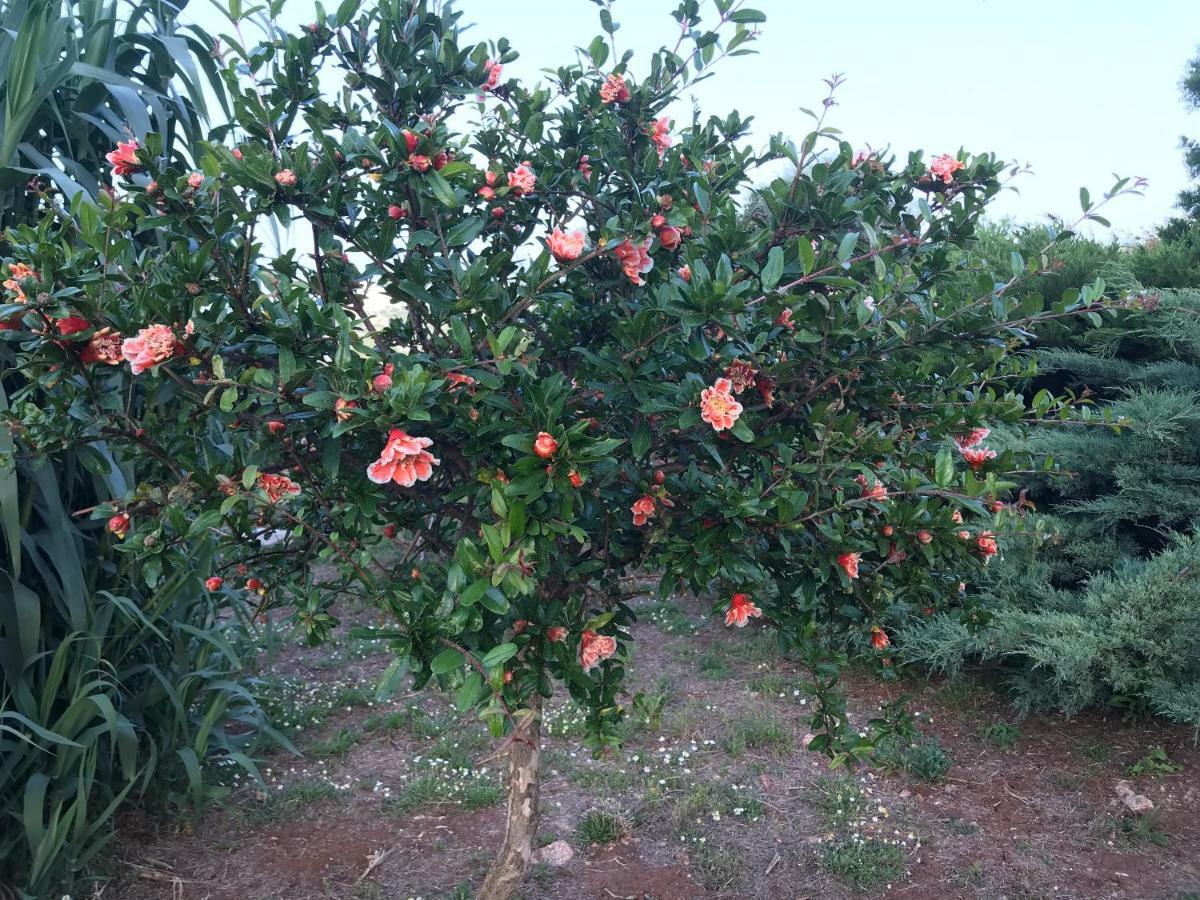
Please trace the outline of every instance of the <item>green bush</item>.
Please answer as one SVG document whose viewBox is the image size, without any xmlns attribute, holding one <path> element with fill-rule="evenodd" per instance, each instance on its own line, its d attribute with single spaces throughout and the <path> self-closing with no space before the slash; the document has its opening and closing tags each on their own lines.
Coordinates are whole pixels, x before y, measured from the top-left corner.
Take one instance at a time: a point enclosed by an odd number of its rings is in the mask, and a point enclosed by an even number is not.
<svg viewBox="0 0 1200 900">
<path fill-rule="evenodd" d="M 1137 712 L 1149 712 L 1200 728 L 1200 617 L 1197 613 L 1200 596 L 1200 537 L 1180 536 L 1167 549 L 1151 558 L 1122 558 L 1111 571 L 1096 574 L 1078 589 L 1056 589 L 1049 584 L 1055 567 L 1044 560 L 1056 550 L 1033 539 L 1011 545 L 1004 562 L 988 580 L 983 590 L 992 592 L 987 623 L 981 627 L 952 616 L 941 616 L 908 629 L 903 638 L 908 655 L 954 675 L 968 660 L 999 664 L 1022 709 L 1056 708 L 1070 714 L 1094 704 L 1108 704 Z"/>
<path fill-rule="evenodd" d="M 241 667 L 215 600 L 204 593 L 187 567 L 178 567 L 151 590 L 137 591 L 99 550 L 96 529 L 76 526 L 62 500 L 80 496 L 77 481 L 87 473 L 44 465 L 20 480 L 20 508 L 10 502 L 18 496 L 16 472 L 0 477 L 5 536 L 11 538 L 20 526 L 20 568 L 9 562 L 0 571 L 0 671 L 0 883 L 18 885 L 30 896 L 41 897 L 67 888 L 111 838 L 115 811 L 136 798 L 164 797 L 174 789 L 186 790 L 196 804 L 204 799 L 204 763 L 220 757 L 255 772 L 244 750 L 264 724 L 252 694 L 236 680 Z"/>
</svg>

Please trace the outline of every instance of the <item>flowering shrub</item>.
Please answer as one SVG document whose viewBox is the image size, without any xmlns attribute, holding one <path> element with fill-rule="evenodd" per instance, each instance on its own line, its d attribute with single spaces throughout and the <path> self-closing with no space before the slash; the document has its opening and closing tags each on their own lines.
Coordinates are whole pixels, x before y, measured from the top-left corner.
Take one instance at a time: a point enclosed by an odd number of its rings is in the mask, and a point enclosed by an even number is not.
<svg viewBox="0 0 1200 900">
<path fill-rule="evenodd" d="M 509 740 L 511 828 L 484 894 L 505 897 L 529 862 L 537 798 L 537 710 L 559 683 L 588 711 L 588 742 L 598 750 L 616 743 L 632 613 L 622 589 L 630 573 L 660 573 L 660 592 L 700 591 L 730 626 L 755 618 L 807 653 L 822 688 L 834 679 L 818 650 L 825 636 L 842 635 L 886 663 L 888 627 L 922 610 L 960 605 L 960 582 L 998 548 L 990 501 L 1007 490 L 1012 453 L 993 454 L 976 438 L 988 424 L 1035 415 L 1006 384 L 1026 366 L 1013 352 L 1037 318 L 1090 308 L 1087 295 L 1069 308 L 1015 307 L 1004 292 L 1037 268 L 1014 263 L 1013 280 L 967 295 L 942 291 L 1003 171 L 992 156 L 862 157 L 819 124 L 797 147 L 780 138 L 753 152 L 740 115 L 672 120 L 666 106 L 717 58 L 745 52 L 763 15 L 726 0 L 708 25 L 688 0 L 675 12 L 682 40 L 636 70 L 602 38 L 535 89 L 504 78 L 508 42 L 462 46 L 453 20 L 406 1 L 352 16 L 351 4 L 299 34 L 232 51 L 241 61 L 226 77 L 238 117 L 228 141 L 195 148 L 202 179 L 160 154 L 158 140 L 114 151 L 114 196 L 11 234 L 9 302 L 0 309 L 27 369 L 55 404 L 37 409 L 15 397 L 9 425 L 29 454 L 53 455 L 70 446 L 102 447 L 117 463 L 134 455 L 158 474 L 91 515 L 120 522 L 121 547 L 147 584 L 186 566 L 192 541 L 217 541 L 220 563 L 193 575 L 215 589 L 255 592 L 262 607 L 290 604 L 314 641 L 329 634 L 342 593 L 371 595 L 391 620 L 375 632 L 396 650 L 384 690 L 410 672 L 418 688 L 435 678 Z M 869 739 L 840 736 L 838 704 L 826 701 L 815 716 L 815 750 L 859 752 Z M 313 246 L 270 256 L 261 242 L 274 220 Z M 748 194 L 761 165 L 788 159 L 795 173 Z M 341 70 L 346 94 L 324 99 L 316 80 L 325 67 Z M 391 315 L 367 314 L 370 291 L 390 301 Z"/>
</svg>

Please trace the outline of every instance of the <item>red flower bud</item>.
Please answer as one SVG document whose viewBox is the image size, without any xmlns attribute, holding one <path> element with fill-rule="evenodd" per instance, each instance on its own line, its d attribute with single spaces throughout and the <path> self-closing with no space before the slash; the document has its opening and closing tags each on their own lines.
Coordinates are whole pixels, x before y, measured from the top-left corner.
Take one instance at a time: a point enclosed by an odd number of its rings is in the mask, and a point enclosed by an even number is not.
<svg viewBox="0 0 1200 900">
<path fill-rule="evenodd" d="M 388 216 L 395 221 L 405 217 L 406 214 L 404 208 L 398 205 L 394 204 L 388 207 Z"/>
<path fill-rule="evenodd" d="M 569 473 L 568 478 L 572 486 L 577 489 L 581 487 L 583 483 L 583 479 L 576 470 L 572 469 Z"/>
<path fill-rule="evenodd" d="M 383 531 L 385 538 L 391 539 L 395 537 L 397 530 L 394 524 L 389 523 L 384 526 Z"/>
<path fill-rule="evenodd" d="M 539 432 L 534 443 L 534 451 L 536 455 L 544 459 L 547 459 L 554 455 L 558 448 L 558 442 L 552 435 L 546 432 Z"/>
<path fill-rule="evenodd" d="M 211 576 L 205 580 L 205 586 L 208 591 L 213 592 L 220 590 L 223 585 L 223 579 L 218 576 Z"/>
</svg>

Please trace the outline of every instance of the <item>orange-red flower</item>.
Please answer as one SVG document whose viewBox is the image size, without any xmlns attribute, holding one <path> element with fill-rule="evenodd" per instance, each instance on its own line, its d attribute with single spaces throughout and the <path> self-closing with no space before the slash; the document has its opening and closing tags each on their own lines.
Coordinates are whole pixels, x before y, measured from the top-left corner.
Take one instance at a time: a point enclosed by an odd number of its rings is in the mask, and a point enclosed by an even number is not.
<svg viewBox="0 0 1200 900">
<path fill-rule="evenodd" d="M 271 420 L 266 423 L 266 427 L 271 434 L 277 434 L 285 430 L 287 426 L 283 421 L 277 420 Z"/>
<path fill-rule="evenodd" d="M 553 257 L 560 262 L 567 262 L 577 259 L 583 250 L 586 237 L 583 231 L 564 232 L 556 227 L 546 239 Z"/>
<path fill-rule="evenodd" d="M 876 650 L 884 650 L 889 646 L 890 642 L 887 634 L 878 626 L 873 626 L 871 630 L 871 643 Z"/>
<path fill-rule="evenodd" d="M 558 448 L 558 441 L 550 434 L 544 431 L 537 434 L 533 446 L 534 453 L 539 457 L 545 459 L 552 457 Z"/>
<path fill-rule="evenodd" d="M 81 316 L 73 315 L 57 319 L 54 323 L 55 330 L 62 336 L 67 336 L 88 330 L 92 326 L 89 322 Z"/>
<path fill-rule="evenodd" d="M 410 154 L 415 150 L 418 144 L 418 136 L 410 130 L 406 129 L 402 132 L 406 145 L 407 152 Z"/>
<path fill-rule="evenodd" d="M 790 331 L 794 331 L 796 326 L 792 321 L 793 315 L 793 311 L 789 308 L 785 308 L 778 314 L 775 324 L 784 328 Z"/>
<path fill-rule="evenodd" d="M 263 582 L 254 576 L 246 580 L 245 590 L 257 593 L 260 595 L 265 595 L 266 590 Z"/>
<path fill-rule="evenodd" d="M 880 481 L 873 479 L 869 481 L 865 475 L 859 474 L 855 479 L 862 489 L 862 498 L 880 502 L 888 501 L 888 492 L 886 486 Z"/>
<path fill-rule="evenodd" d="M 925 529 L 921 529 L 916 532 L 916 537 L 919 543 L 923 545 L 928 545 L 933 541 L 933 537 L 932 533 Z"/>
<path fill-rule="evenodd" d="M 966 436 L 956 436 L 954 440 L 960 451 L 978 446 L 991 434 L 990 429 L 983 427 L 975 427 Z"/>
<path fill-rule="evenodd" d="M 482 90 L 493 90 L 497 85 L 502 72 L 502 65 L 498 62 L 489 58 L 484 65 L 485 79 L 481 86 Z"/>
<path fill-rule="evenodd" d="M 264 490 L 270 502 L 277 503 L 289 495 L 299 495 L 301 491 L 300 486 L 286 475 L 267 473 L 259 473 L 257 477 L 258 486 Z"/>
<path fill-rule="evenodd" d="M 861 552 L 847 552 L 842 554 L 838 555 L 837 560 L 838 564 L 843 570 L 849 579 L 853 580 L 859 578 L 859 567 L 861 559 Z"/>
<path fill-rule="evenodd" d="M 423 173 L 428 171 L 432 165 L 432 160 L 428 155 L 418 154 L 410 154 L 407 161 L 412 168 L 417 171 Z"/>
<path fill-rule="evenodd" d="M 611 657 L 618 648 L 614 637 L 606 635 L 600 635 L 590 630 L 586 630 L 582 633 L 580 647 L 580 662 L 584 671 L 588 672 L 603 660 Z"/>
<path fill-rule="evenodd" d="M 949 154 L 944 154 L 935 158 L 930 165 L 930 171 L 934 176 L 942 179 L 945 184 L 950 184 L 953 180 L 954 173 L 959 170 L 965 168 L 965 164 Z"/>
<path fill-rule="evenodd" d="M 189 174 L 187 181 L 189 186 L 194 190 L 199 188 L 203 183 L 204 177 L 202 173 L 198 172 L 193 172 Z"/>
<path fill-rule="evenodd" d="M 772 408 L 775 401 L 775 389 L 777 385 L 777 381 L 774 377 L 763 375 L 759 375 L 755 380 L 755 385 L 767 407 Z"/>
<path fill-rule="evenodd" d="M 645 283 L 641 275 L 653 269 L 653 260 L 647 251 L 653 240 L 648 236 L 642 244 L 635 244 L 628 238 L 614 248 L 613 252 L 620 263 L 626 276 L 636 285 L 641 285 Z"/>
<path fill-rule="evenodd" d="M 634 526 L 644 526 L 650 518 L 654 516 L 656 512 L 656 503 L 654 497 L 650 495 L 642 495 L 631 507 Z"/>
<path fill-rule="evenodd" d="M 552 642 L 561 642 L 566 638 L 568 631 L 564 626 L 550 626 L 546 631 L 546 637 Z"/>
<path fill-rule="evenodd" d="M 998 553 L 998 545 L 994 533 L 989 530 L 987 531 L 982 531 L 976 539 L 976 543 L 984 558 L 985 562 Z"/>
<path fill-rule="evenodd" d="M 683 265 L 678 271 L 680 278 L 686 283 L 690 283 L 692 273 L 689 265 Z"/>
<path fill-rule="evenodd" d="M 732 362 L 725 373 L 731 384 L 733 393 L 740 394 L 755 383 L 755 377 L 757 372 L 750 363 L 738 359 Z"/>
<path fill-rule="evenodd" d="M 109 365 L 118 365 L 122 360 L 121 344 L 122 340 L 121 335 L 110 328 L 106 327 L 95 332 L 80 352 L 80 361 L 86 365 L 101 363 Z"/>
<path fill-rule="evenodd" d="M 211 576 L 205 580 L 205 586 L 208 591 L 214 592 L 220 589 L 223 585 L 223 579 L 218 576 Z"/>
<path fill-rule="evenodd" d="M 670 128 L 671 120 L 665 116 L 654 121 L 649 131 L 649 136 L 657 151 L 660 158 L 661 159 L 665 152 L 671 145 L 672 141 L 668 133 Z"/>
<path fill-rule="evenodd" d="M 572 469 L 568 474 L 568 479 L 573 488 L 579 489 L 583 483 L 582 477 L 577 470 Z"/>
<path fill-rule="evenodd" d="M 592 173 L 592 169 L 589 163 L 589 156 L 585 154 L 580 157 L 580 161 L 577 165 L 577 169 L 585 180 L 591 178 Z"/>
<path fill-rule="evenodd" d="M 354 401 L 339 396 L 335 401 L 334 406 L 334 415 L 337 422 L 342 423 L 349 421 L 353 418 L 353 414 L 349 410 L 357 408 L 358 404 Z"/>
<path fill-rule="evenodd" d="M 456 372 L 446 373 L 446 378 L 449 383 L 448 390 L 453 393 L 465 388 L 469 389 L 473 393 L 476 379 L 468 375 Z"/>
<path fill-rule="evenodd" d="M 517 196 L 533 193 L 536 183 L 536 176 L 527 163 L 523 163 L 509 173 L 507 177 L 509 186 Z"/>
<path fill-rule="evenodd" d="M 608 75 L 604 83 L 599 90 L 600 97 L 604 104 L 629 102 L 631 93 L 625 78 L 621 75 L 613 73 Z"/>
<path fill-rule="evenodd" d="M 297 182 L 297 178 L 294 172 L 289 169 L 283 169 L 274 174 L 274 180 L 280 185 L 284 187 L 289 187 L 294 186 Z"/>
<path fill-rule="evenodd" d="M 964 520 L 961 511 L 956 509 L 957 510 L 953 510 L 951 517 L 951 521 L 956 524 L 961 524 Z"/>
<path fill-rule="evenodd" d="M 732 597 L 725 618 L 725 624 L 729 626 L 744 627 L 751 617 L 760 617 L 764 614 L 751 600 L 750 595 L 745 593 L 735 593 Z"/>
<path fill-rule="evenodd" d="M 118 513 L 109 518 L 106 524 L 107 530 L 119 539 L 124 539 L 130 527 L 131 521 L 129 516 L 124 513 Z"/>
<path fill-rule="evenodd" d="M 399 429 L 391 429 L 387 442 L 378 459 L 367 467 L 368 478 L 374 483 L 385 484 L 392 481 L 404 487 L 411 487 L 418 481 L 425 481 L 431 478 L 433 467 L 440 464 L 440 460 L 432 456 L 427 449 L 434 442 L 428 437 L 414 437 Z"/>
<path fill-rule="evenodd" d="M 682 235 L 679 229 L 671 225 L 665 225 L 659 231 L 658 236 L 662 247 L 667 250 L 673 250 L 679 247 L 682 239 Z"/>
<path fill-rule="evenodd" d="M 133 374 L 139 374 L 147 369 L 161 364 L 179 353 L 181 348 L 171 328 L 165 325 L 155 324 L 142 329 L 132 338 L 127 338 L 122 341 L 121 350 L 123 357 L 130 363 Z"/>
<path fill-rule="evenodd" d="M 744 408 L 731 394 L 732 382 L 726 378 L 718 378 L 712 387 L 706 388 L 701 392 L 701 419 L 712 426 L 715 432 L 733 428 Z"/>
<path fill-rule="evenodd" d="M 106 158 L 114 168 L 114 174 L 121 176 L 127 176 L 139 173 L 146 167 L 137 161 L 136 155 L 140 147 L 136 140 L 131 140 L 127 142 L 118 142 L 115 149 L 106 154 Z"/>
<path fill-rule="evenodd" d="M 974 447 L 961 450 L 961 454 L 972 470 L 978 472 L 988 460 L 996 458 L 997 454 L 994 450 L 982 447 Z"/>
</svg>

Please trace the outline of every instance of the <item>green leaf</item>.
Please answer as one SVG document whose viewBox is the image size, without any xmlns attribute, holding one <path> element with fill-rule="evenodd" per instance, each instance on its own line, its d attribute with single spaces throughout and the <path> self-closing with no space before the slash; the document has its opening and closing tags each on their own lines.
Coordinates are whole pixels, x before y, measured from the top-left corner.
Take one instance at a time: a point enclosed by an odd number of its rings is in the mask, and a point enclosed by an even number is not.
<svg viewBox="0 0 1200 900">
<path fill-rule="evenodd" d="M 473 240 L 482 232 L 485 222 L 481 216 L 473 216 L 463 220 L 448 232 L 446 236 L 447 244 L 451 246 L 457 246 L 469 244 Z"/>
<path fill-rule="evenodd" d="M 446 206 L 453 208 L 459 208 L 461 203 L 454 190 L 447 180 L 436 170 L 430 169 L 424 176 L 428 181 L 435 197 Z"/>
<path fill-rule="evenodd" d="M 649 449 L 652 437 L 648 424 L 644 420 L 638 423 L 631 440 L 631 449 L 635 458 L 641 458 Z"/>
<path fill-rule="evenodd" d="M 461 592 L 459 599 L 460 605 L 465 606 L 471 606 L 478 602 L 488 589 L 490 585 L 489 580 L 485 578 L 474 582 Z"/>
<path fill-rule="evenodd" d="M 514 656 L 515 656 L 519 649 L 515 643 L 508 642 L 499 645 L 487 653 L 480 661 L 483 666 L 488 669 L 497 668 Z"/>
<path fill-rule="evenodd" d="M 766 264 L 763 268 L 760 277 L 764 290 L 770 291 L 776 287 L 782 275 L 784 267 L 784 254 L 781 247 L 775 245 L 769 252 Z"/>
<path fill-rule="evenodd" d="M 844 266 L 846 265 L 853 255 L 859 237 L 858 233 L 853 231 L 847 233 L 842 239 L 839 244 L 837 254 L 838 262 Z"/>
<path fill-rule="evenodd" d="M 943 447 L 938 452 L 935 462 L 935 483 L 942 488 L 948 488 L 954 480 L 955 474 L 955 469 L 953 457 L 948 447 Z"/>
<path fill-rule="evenodd" d="M 430 669 L 434 675 L 444 674 L 460 668 L 465 662 L 465 658 L 459 650 L 448 647 L 431 660 Z"/>
</svg>

